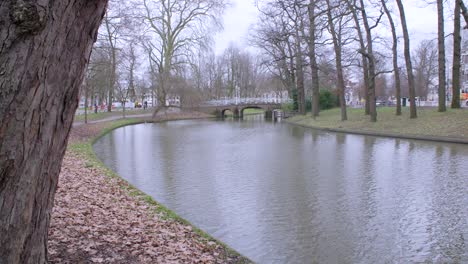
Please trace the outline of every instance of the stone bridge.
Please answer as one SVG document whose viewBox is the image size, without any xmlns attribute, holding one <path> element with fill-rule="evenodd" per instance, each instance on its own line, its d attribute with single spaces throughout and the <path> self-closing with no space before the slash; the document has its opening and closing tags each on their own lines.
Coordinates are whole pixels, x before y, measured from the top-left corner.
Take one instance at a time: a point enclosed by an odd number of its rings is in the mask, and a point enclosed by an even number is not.
<svg viewBox="0 0 468 264">
<path fill-rule="evenodd" d="M 265 117 L 269 118 L 272 117 L 272 111 L 276 109 L 281 109 L 281 103 L 270 102 L 272 103 L 242 103 L 236 104 L 214 105 L 208 105 L 200 106 L 199 111 L 207 113 L 216 115 L 218 117 L 224 117 L 227 110 L 231 111 L 235 118 L 242 118 L 244 114 L 244 110 L 249 109 L 261 109 L 265 111 Z"/>
<path fill-rule="evenodd" d="M 272 117 L 273 110 L 277 109 L 281 109 L 282 104 L 291 102 L 290 98 L 268 98 L 264 97 L 260 98 L 226 98 L 219 100 L 213 100 L 205 102 L 197 108 L 197 110 L 203 112 L 216 115 L 218 117 L 224 117 L 227 110 L 231 111 L 236 118 L 242 118 L 244 114 L 244 110 L 249 109 L 261 109 L 265 111 L 265 117 Z"/>
</svg>

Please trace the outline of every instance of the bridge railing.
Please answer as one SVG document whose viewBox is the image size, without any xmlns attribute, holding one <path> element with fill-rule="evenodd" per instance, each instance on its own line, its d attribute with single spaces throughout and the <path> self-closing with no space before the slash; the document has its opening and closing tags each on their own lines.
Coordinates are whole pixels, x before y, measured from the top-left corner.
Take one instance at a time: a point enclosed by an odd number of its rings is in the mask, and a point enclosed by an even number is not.
<svg viewBox="0 0 468 264">
<path fill-rule="evenodd" d="M 278 104 L 291 103 L 293 99 L 285 98 L 277 98 L 273 97 L 271 98 L 225 98 L 216 100 L 212 100 L 204 102 L 203 105 L 210 106 L 214 106 L 235 105 L 256 104 Z"/>
</svg>

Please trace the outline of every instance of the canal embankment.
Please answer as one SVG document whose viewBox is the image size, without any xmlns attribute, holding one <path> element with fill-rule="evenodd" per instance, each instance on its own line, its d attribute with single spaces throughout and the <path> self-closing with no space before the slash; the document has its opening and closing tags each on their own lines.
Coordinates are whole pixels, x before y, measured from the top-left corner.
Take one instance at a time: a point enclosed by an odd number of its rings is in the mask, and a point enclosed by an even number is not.
<svg viewBox="0 0 468 264">
<path fill-rule="evenodd" d="M 340 116 L 340 109 L 323 110 L 315 120 L 310 114 L 295 116 L 290 118 L 285 122 L 301 126 L 325 131 L 343 133 L 373 136 L 423 140 L 453 143 L 468 144 L 468 109 L 450 109 L 446 112 L 440 113 L 434 108 L 422 108 L 418 109 L 418 118 L 414 119 L 409 119 L 409 109 L 404 108 L 401 116 L 395 116 L 395 108 L 388 107 L 378 108 L 378 121 L 374 123 L 369 121 L 369 116 L 365 115 L 363 109 L 348 109 L 348 121 L 341 121 Z"/>
<path fill-rule="evenodd" d="M 115 129 L 124 126 L 146 122 L 158 122 L 172 120 L 206 118 L 210 116 L 197 113 L 179 113 L 160 117 L 155 120 L 148 118 L 130 118 L 77 126 L 72 129 L 66 154 L 64 158 L 52 212 L 48 243 L 50 263 L 245 263 L 249 263 L 249 260 L 194 226 L 154 200 L 149 196 L 137 189 L 101 163 L 94 153 L 92 146 L 97 139 Z"/>
</svg>

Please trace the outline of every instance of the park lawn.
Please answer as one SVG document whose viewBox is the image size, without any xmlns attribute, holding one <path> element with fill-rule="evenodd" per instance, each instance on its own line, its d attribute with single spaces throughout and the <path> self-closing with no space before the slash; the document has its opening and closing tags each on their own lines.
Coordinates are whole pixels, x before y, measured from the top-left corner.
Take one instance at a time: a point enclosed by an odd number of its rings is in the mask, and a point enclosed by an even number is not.
<svg viewBox="0 0 468 264">
<path fill-rule="evenodd" d="M 118 116 L 123 116 L 123 115 L 122 111 L 105 112 L 101 112 L 95 113 L 89 110 L 88 115 L 88 121 L 95 121 L 100 120 L 111 117 Z M 126 116 L 139 115 L 139 114 L 152 113 L 152 110 L 147 110 L 140 109 L 136 110 L 126 110 Z M 81 122 L 85 120 L 85 115 L 83 114 L 76 114 L 75 117 L 74 121 L 79 122 Z"/>
<path fill-rule="evenodd" d="M 377 108 L 378 114 L 376 123 L 370 122 L 369 116 L 364 115 L 364 109 L 347 109 L 348 117 L 347 121 L 341 122 L 340 108 L 322 111 L 319 116 L 315 121 L 310 114 L 303 116 L 296 116 L 288 119 L 288 122 L 304 126 L 323 129 L 328 129 L 359 132 L 392 134 L 402 136 L 423 136 L 444 137 L 457 139 L 468 140 L 468 109 L 449 109 L 443 113 L 438 112 L 436 108 L 418 108 L 418 119 L 409 119 L 409 108 L 403 108 L 401 116 L 395 116 L 395 108 L 391 107 L 381 107 Z"/>
</svg>

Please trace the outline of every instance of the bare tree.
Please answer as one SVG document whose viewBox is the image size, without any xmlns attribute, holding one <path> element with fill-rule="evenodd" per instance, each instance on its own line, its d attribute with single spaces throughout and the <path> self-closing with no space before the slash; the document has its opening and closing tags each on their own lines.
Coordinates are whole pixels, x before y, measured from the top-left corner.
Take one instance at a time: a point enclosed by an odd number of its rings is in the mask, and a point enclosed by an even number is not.
<svg viewBox="0 0 468 264">
<path fill-rule="evenodd" d="M 408 80 L 409 92 L 410 102 L 411 100 L 410 109 L 410 118 L 417 118 L 417 112 L 415 98 L 415 85 L 414 80 L 412 63 L 411 61 L 410 42 L 408 30 L 404 8 L 403 4 L 401 0 L 396 0 L 399 10 L 402 27 L 404 42 L 404 53 L 406 64 Z"/>
<path fill-rule="evenodd" d="M 401 115 L 401 90 L 400 71 L 398 63 L 398 40 L 396 32 L 396 28 L 391 14 L 390 11 L 387 6 L 386 1 L 387 0 L 381 0 L 382 6 L 389 22 L 392 34 L 392 41 L 393 43 L 392 48 L 393 68 L 394 80 L 396 100 L 396 114 L 397 116 Z"/>
<path fill-rule="evenodd" d="M 301 34 L 304 30 L 304 23 L 302 19 L 303 15 L 301 4 L 297 1 L 293 1 L 292 5 L 289 10 L 285 7 L 283 2 L 283 7 L 287 13 L 289 18 L 293 23 L 293 33 L 295 53 L 296 67 L 297 76 L 296 83 L 296 87 L 298 94 L 298 105 L 299 107 L 298 112 L 303 115 L 307 114 L 306 113 L 305 91 L 304 82 L 304 61 L 302 47 L 302 39 Z"/>
<path fill-rule="evenodd" d="M 363 74 L 364 91 L 365 105 L 365 112 L 368 116 L 370 113 L 370 104 L 371 102 L 369 96 L 370 79 L 369 72 L 369 66 L 368 59 L 365 52 L 366 46 L 364 36 L 360 24 L 356 6 L 356 0 L 347 0 L 346 3 L 351 12 L 355 25 L 361 52 L 361 58 Z"/>
<path fill-rule="evenodd" d="M 134 100 L 136 99 L 135 76 L 135 72 L 137 64 L 137 58 L 134 41 L 130 41 L 124 51 L 122 55 L 122 62 L 120 63 L 121 69 L 121 76 L 126 76 L 126 79 L 123 81 L 117 81 L 117 96 L 122 105 L 123 109 L 122 114 L 125 119 L 126 115 L 126 104 L 129 99 Z"/>
<path fill-rule="evenodd" d="M 103 19 L 101 27 L 99 31 L 99 48 L 106 51 L 110 60 L 110 66 L 107 100 L 107 111 L 112 112 L 112 104 L 114 96 L 114 91 L 116 88 L 117 77 L 116 77 L 118 65 L 117 57 L 118 49 L 118 43 L 124 36 L 126 28 L 126 24 L 128 23 L 128 18 L 124 11 L 125 9 L 120 2 L 113 0 L 109 0 L 109 6 Z"/>
<path fill-rule="evenodd" d="M 190 57 L 191 48 L 209 40 L 213 30 L 220 27 L 219 15 L 223 12 L 226 5 L 225 0 L 201 0 L 197 1 L 183 0 L 143 0 L 144 10 L 144 20 L 149 28 L 149 35 L 145 44 L 153 66 L 157 71 L 159 91 L 157 95 L 159 103 L 159 107 L 165 108 L 166 98 L 170 90 L 171 72 L 181 64 L 185 64 L 189 61 L 187 57 Z M 155 113 L 160 109 L 158 108 Z"/>
<path fill-rule="evenodd" d="M 342 42 L 344 24 L 347 24 L 347 19 L 344 14 L 343 10 L 340 8 L 339 3 L 333 2 L 334 5 L 330 4 L 332 0 L 326 0 L 327 8 L 327 12 L 328 26 L 330 33 L 332 37 L 335 55 L 335 59 L 337 75 L 337 87 L 340 105 L 341 111 L 341 120 L 343 121 L 347 120 L 347 116 L 345 94 L 345 86 L 342 55 L 343 41 Z"/>
<path fill-rule="evenodd" d="M 312 115 L 315 119 L 319 114 L 319 102 L 320 92 L 318 67 L 317 58 L 317 54 L 316 43 L 317 39 L 316 35 L 317 33 L 317 29 L 316 25 L 317 17 L 316 11 L 317 7 L 316 4 L 316 0 L 310 0 L 308 6 L 309 28 L 309 36 L 308 40 L 309 52 L 309 58 L 311 67 L 312 87 Z"/>
<path fill-rule="evenodd" d="M 69 0 L 66 5 L 61 1 L 22 1 L 2 0 L 0 4 L 0 35 L 2 42 L 0 49 L 0 63 L 2 70 L 0 76 L 0 209 L 0 257 L 1 263 L 47 263 L 47 234 L 50 216 L 62 160 L 78 101 L 79 88 L 82 83 L 85 67 L 88 60 L 107 1 Z"/>
<path fill-rule="evenodd" d="M 436 86 L 435 80 L 438 75 L 438 67 L 437 63 L 438 57 L 438 49 L 436 48 L 435 41 L 423 40 L 419 45 L 413 53 L 414 57 L 412 61 L 414 62 L 415 91 L 417 96 L 424 100 L 426 99 L 429 92 L 430 87 Z"/>
<path fill-rule="evenodd" d="M 375 79 L 378 74 L 376 70 L 376 60 L 373 48 L 372 29 L 376 28 L 384 12 L 381 12 L 374 25 L 369 25 L 366 9 L 363 0 L 360 0 L 360 9 L 366 34 L 367 46 L 367 50 L 361 50 L 368 62 L 369 78 L 368 85 L 369 85 L 368 89 L 369 107 L 369 113 L 371 118 L 371 122 L 376 122 L 377 120 L 376 102 L 375 91 L 376 84 Z"/>
<path fill-rule="evenodd" d="M 445 44 L 444 21 L 444 15 L 443 0 L 437 0 L 438 22 L 438 80 L 438 112 L 446 112 L 446 95 L 445 97 L 446 81 L 445 76 L 446 70 L 445 59 L 446 61 L 445 54 Z"/>
<path fill-rule="evenodd" d="M 452 97 L 451 108 L 456 108 L 454 109 L 460 108 L 460 88 L 461 80 L 460 82 L 461 60 L 461 25 L 460 27 L 461 19 L 460 14 L 461 8 L 465 17 L 467 24 L 468 24 L 467 16 L 465 16 L 467 8 L 463 9 L 464 5 L 462 0 L 455 1 L 454 20 L 454 30 L 453 35 L 454 43 L 453 56 L 452 79 Z"/>
</svg>

